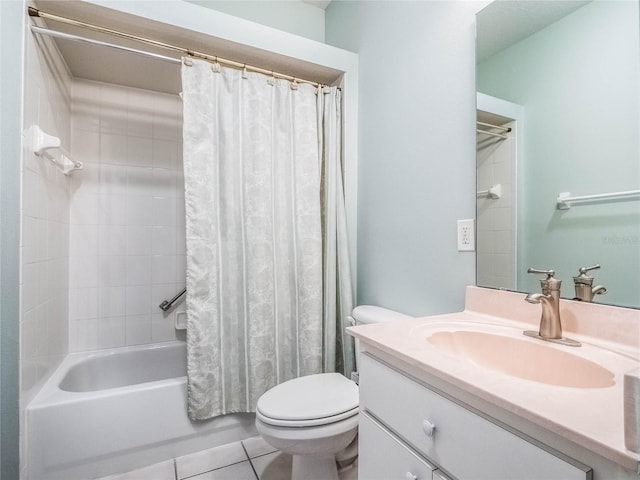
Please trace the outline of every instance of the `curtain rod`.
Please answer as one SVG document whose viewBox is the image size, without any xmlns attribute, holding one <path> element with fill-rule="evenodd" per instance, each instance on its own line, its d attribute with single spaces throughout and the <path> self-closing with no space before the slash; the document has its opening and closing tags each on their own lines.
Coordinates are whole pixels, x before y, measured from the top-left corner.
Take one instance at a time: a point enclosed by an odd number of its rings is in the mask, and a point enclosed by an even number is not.
<svg viewBox="0 0 640 480">
<path fill-rule="evenodd" d="M 63 32 L 31 25 L 30 28 L 32 32 L 40 34 L 88 44 L 102 46 L 140 55 L 145 56 L 175 64 L 182 64 L 181 60 L 177 58 L 169 57 L 142 50 L 135 49 L 88 38 L 70 34 Z"/>
<path fill-rule="evenodd" d="M 505 134 L 496 133 L 485 130 L 480 129 L 476 129 L 476 132 L 481 134 L 485 134 L 494 137 L 499 137 L 497 138 L 505 139 L 510 138 Z"/>
<path fill-rule="evenodd" d="M 198 58 L 209 62 L 218 63 L 235 68 L 244 69 L 297 83 L 304 83 L 319 87 L 323 85 L 319 82 L 312 81 L 284 74 L 228 59 L 147 38 L 134 35 L 89 23 L 53 14 L 48 13 L 29 5 L 28 10 L 29 16 L 41 18 L 71 25 L 143 43 L 149 45 L 174 51 L 194 58 Z M 87 41 L 86 43 L 102 44 L 104 46 L 110 46 L 135 53 L 144 54 L 148 53 L 153 56 L 152 53 L 97 41 Z M 158 55 L 156 58 L 163 57 Z"/>
<path fill-rule="evenodd" d="M 506 127 L 495 125 L 478 121 L 475 124 L 491 128 L 494 128 L 505 131 L 506 132 L 511 132 L 512 130 L 512 128 L 510 127 Z"/>
</svg>

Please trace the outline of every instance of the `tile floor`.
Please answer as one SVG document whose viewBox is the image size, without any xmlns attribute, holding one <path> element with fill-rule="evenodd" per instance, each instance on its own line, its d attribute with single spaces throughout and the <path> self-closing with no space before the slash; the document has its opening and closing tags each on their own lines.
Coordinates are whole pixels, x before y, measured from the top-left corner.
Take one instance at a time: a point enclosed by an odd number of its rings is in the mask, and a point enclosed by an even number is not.
<svg viewBox="0 0 640 480">
<path fill-rule="evenodd" d="M 125 473 L 103 477 L 99 480 L 249 480 L 286 480 L 290 478 L 291 470 L 291 456 L 281 453 L 266 443 L 261 437 L 257 436 L 248 439 L 180 457 Z M 357 480 L 357 464 L 340 472 L 340 480 Z"/>
</svg>

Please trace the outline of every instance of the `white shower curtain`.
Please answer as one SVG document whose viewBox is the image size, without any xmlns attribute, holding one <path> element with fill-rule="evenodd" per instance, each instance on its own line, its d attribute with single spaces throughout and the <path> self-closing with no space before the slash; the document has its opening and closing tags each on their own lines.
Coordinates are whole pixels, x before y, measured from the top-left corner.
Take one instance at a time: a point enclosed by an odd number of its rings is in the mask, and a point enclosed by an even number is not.
<svg viewBox="0 0 640 480">
<path fill-rule="evenodd" d="M 353 307 L 353 303 L 344 196 L 344 165 L 342 157 L 342 147 L 341 92 L 335 87 L 324 87 L 318 95 L 317 104 L 319 143 L 322 165 L 322 178 L 321 195 L 322 199 L 323 267 L 323 307 L 324 357 L 323 370 L 327 372 L 339 371 L 349 377 L 355 366 L 353 340 L 345 331 Z"/>
<path fill-rule="evenodd" d="M 321 215 L 321 191 L 326 185 L 322 169 L 331 171 L 330 184 L 336 179 L 333 163 L 324 161 L 323 151 L 334 150 L 326 145 L 339 132 L 324 136 L 319 130 L 319 107 L 336 109 L 339 122 L 339 107 L 325 107 L 327 95 L 317 94 L 314 87 L 301 84 L 292 89 L 289 82 L 186 58 L 182 71 L 184 111 L 183 142 L 187 243 L 187 298 L 188 394 L 189 416 L 193 419 L 203 419 L 234 412 L 252 412 L 260 395 L 269 388 L 288 379 L 328 370 L 342 369 L 353 360 L 342 360 L 350 345 L 339 332 L 344 312 L 351 303 L 333 300 L 323 305 L 323 271 L 323 249 L 333 255 L 337 235 L 322 238 L 322 218 L 335 222 L 340 210 L 332 204 L 330 214 Z M 336 288 L 335 277 L 333 291 L 351 293 L 351 289 L 341 284 Z M 339 166 L 339 145 L 334 155 Z M 332 267 L 333 275 L 345 269 Z M 332 308 L 333 320 L 326 318 Z M 331 128 L 340 132 L 339 123 Z"/>
</svg>

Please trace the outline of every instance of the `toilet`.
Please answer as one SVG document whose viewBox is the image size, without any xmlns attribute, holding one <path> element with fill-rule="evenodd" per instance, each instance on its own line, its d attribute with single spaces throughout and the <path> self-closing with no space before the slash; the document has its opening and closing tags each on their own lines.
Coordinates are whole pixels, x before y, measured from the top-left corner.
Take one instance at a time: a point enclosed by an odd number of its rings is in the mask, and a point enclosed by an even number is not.
<svg viewBox="0 0 640 480">
<path fill-rule="evenodd" d="M 256 428 L 265 441 L 282 452 L 292 455 L 292 480 L 338 480 L 336 457 L 352 443 L 357 434 L 359 402 L 358 387 L 356 383 L 337 373 L 323 373 L 296 378 L 282 383 L 265 392 L 258 400 L 256 411 Z M 354 308 L 352 312 L 351 323 L 357 325 L 383 322 L 411 318 L 406 315 L 380 307 L 365 305 Z M 356 367 L 360 350 L 356 341 Z"/>
</svg>

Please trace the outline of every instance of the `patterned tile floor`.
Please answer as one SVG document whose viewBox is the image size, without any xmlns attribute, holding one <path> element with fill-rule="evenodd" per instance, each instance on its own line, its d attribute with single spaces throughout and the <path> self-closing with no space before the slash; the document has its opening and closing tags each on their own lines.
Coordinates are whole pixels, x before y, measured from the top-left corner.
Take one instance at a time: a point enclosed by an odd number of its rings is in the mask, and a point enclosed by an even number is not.
<svg viewBox="0 0 640 480">
<path fill-rule="evenodd" d="M 99 480 L 250 480 L 286 480 L 290 478 L 291 472 L 291 456 L 281 453 L 266 443 L 260 436 L 184 456 L 142 468 L 131 472 L 103 477 Z M 340 480 L 357 480 L 357 464 L 340 472 Z"/>
</svg>

